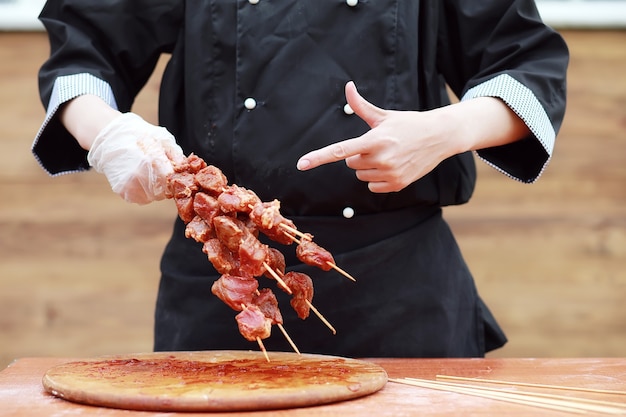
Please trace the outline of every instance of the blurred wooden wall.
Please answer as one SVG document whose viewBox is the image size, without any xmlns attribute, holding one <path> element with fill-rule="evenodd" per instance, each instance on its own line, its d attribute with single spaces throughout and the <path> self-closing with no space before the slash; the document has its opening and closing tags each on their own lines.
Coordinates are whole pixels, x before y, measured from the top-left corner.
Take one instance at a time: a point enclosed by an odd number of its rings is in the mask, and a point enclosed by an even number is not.
<svg viewBox="0 0 626 417">
<path fill-rule="evenodd" d="M 572 53 L 569 77 L 569 107 L 551 164 L 537 184 L 526 185 L 513 182 L 480 162 L 476 196 L 465 206 L 447 209 L 447 214 L 477 280 L 480 291 L 510 337 L 509 344 L 491 356 L 529 357 L 626 356 L 626 69 L 626 32 L 566 31 L 564 35 Z M 0 369 L 18 356 L 82 356 L 152 350 L 152 316 L 159 275 L 159 258 L 171 229 L 174 207 L 169 201 L 142 207 L 127 204 L 111 193 L 105 179 L 94 172 L 49 178 L 31 157 L 30 146 L 44 115 L 37 93 L 36 71 L 49 52 L 46 37 L 41 33 L 0 33 Z M 137 101 L 134 111 L 156 123 L 157 83 L 164 61 Z"/>
</svg>

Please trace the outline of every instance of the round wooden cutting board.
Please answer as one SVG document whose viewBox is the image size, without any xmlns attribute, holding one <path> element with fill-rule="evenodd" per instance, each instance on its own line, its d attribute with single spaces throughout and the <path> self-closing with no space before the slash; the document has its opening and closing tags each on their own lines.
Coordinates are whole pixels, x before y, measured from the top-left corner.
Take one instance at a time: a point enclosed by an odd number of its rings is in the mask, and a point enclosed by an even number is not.
<svg viewBox="0 0 626 417">
<path fill-rule="evenodd" d="M 278 352 L 269 352 L 269 363 L 261 352 L 243 351 L 199 351 L 191 352 L 146 353 L 127 355 L 107 356 L 61 364 L 48 370 L 43 377 L 43 385 L 48 392 L 60 398 L 79 403 L 132 410 L 157 411 L 228 411 L 261 410 L 309 406 L 351 399 L 370 394 L 379 390 L 387 383 L 387 375 L 384 369 L 375 364 L 360 360 L 332 356 Z"/>
</svg>

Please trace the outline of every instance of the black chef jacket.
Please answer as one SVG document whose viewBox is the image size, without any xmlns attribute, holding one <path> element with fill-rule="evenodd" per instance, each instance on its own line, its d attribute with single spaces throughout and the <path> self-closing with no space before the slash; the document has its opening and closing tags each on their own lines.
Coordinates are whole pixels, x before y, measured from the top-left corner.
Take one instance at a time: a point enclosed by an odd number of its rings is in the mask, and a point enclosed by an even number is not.
<svg viewBox="0 0 626 417">
<path fill-rule="evenodd" d="M 504 335 L 477 294 L 472 277 L 441 214 L 441 206 L 465 203 L 472 194 L 476 177 L 473 156 L 468 153 L 449 158 L 423 178 L 398 193 L 374 194 L 341 162 L 299 173 L 295 167 L 297 159 L 308 151 L 364 133 L 368 128 L 358 117 L 345 111 L 344 84 L 353 79 L 362 95 L 380 108 L 400 110 L 426 110 L 449 104 L 446 85 L 460 98 L 489 94 L 503 99 L 527 123 L 533 134 L 517 143 L 481 151 L 480 156 L 511 177 L 527 182 L 535 181 L 545 166 L 564 113 L 567 50 L 560 36 L 541 22 L 532 0 L 361 0 L 352 5 L 342 0 L 240 0 L 180 1 L 168 0 L 100 1 L 48 0 L 40 16 L 50 36 L 51 55 L 40 71 L 41 95 L 49 113 L 32 149 L 40 162 L 51 174 L 88 169 L 85 153 L 54 116 L 61 102 L 88 91 L 60 85 L 60 77 L 86 73 L 103 82 L 113 95 L 108 101 L 122 111 L 130 111 L 135 96 L 146 83 L 161 53 L 172 54 L 161 83 L 159 122 L 173 133 L 186 153 L 194 152 L 223 170 L 229 181 L 253 190 L 264 200 L 280 199 L 283 213 L 335 255 L 337 263 L 357 278 L 356 284 L 333 272 L 324 272 L 299 264 L 291 247 L 277 247 L 287 255 L 289 269 L 305 272 L 314 277 L 314 304 L 339 331 L 335 337 L 313 316 L 301 322 L 289 308 L 288 297 L 279 295 L 286 328 L 302 351 L 355 356 L 478 356 L 505 343 Z M 169 350 L 255 348 L 238 334 L 233 311 L 211 294 L 211 285 L 218 277 L 197 243 L 184 237 L 184 225 L 178 219 L 161 261 L 162 274 L 156 311 L 155 350 Z M 279 333 L 265 342 L 268 349 L 290 349 Z M 341 216 L 347 206 L 355 211 L 353 219 Z M 271 280 L 262 280 L 260 285 L 273 287 Z"/>
</svg>

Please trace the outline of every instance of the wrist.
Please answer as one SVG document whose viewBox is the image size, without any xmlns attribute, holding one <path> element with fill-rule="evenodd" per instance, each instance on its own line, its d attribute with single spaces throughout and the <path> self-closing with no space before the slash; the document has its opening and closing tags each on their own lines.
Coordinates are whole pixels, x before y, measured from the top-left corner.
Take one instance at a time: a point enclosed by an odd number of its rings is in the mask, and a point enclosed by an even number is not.
<svg viewBox="0 0 626 417">
<path fill-rule="evenodd" d="M 66 128 L 74 137 L 82 148 L 89 151 L 95 139 L 102 130 L 113 120 L 121 115 L 122 113 L 112 108 L 97 96 L 89 95 L 81 95 L 64 104 L 59 112 L 59 116 L 62 123 Z"/>
<path fill-rule="evenodd" d="M 525 123 L 500 99 L 496 97 L 479 97 L 447 106 L 453 114 L 451 117 L 454 121 L 453 125 L 456 130 L 455 136 L 459 138 L 458 142 L 461 152 L 481 149 L 503 145 L 514 142 L 525 137 L 529 134 L 529 130 Z"/>
<path fill-rule="evenodd" d="M 435 124 L 440 128 L 439 137 L 445 138 L 447 150 L 444 156 L 448 157 L 470 151 L 476 140 L 477 135 L 475 130 L 472 125 L 472 119 L 460 102 L 432 110 L 433 113 L 437 115 L 438 119 Z"/>
</svg>

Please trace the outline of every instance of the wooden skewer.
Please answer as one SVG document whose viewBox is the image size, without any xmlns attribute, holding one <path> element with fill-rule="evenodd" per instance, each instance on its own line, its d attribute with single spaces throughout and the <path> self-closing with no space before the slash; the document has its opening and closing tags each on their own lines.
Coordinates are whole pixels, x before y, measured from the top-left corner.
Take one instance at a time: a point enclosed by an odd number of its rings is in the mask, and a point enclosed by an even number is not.
<svg viewBox="0 0 626 417">
<path fill-rule="evenodd" d="M 497 388 L 486 387 L 481 385 L 471 385 L 463 383 L 457 383 L 427 380 L 423 380 L 415 378 L 405 378 L 409 380 L 415 380 L 445 386 L 455 387 L 465 389 L 477 390 L 489 392 L 493 392 L 497 394 L 509 394 L 515 396 L 524 396 L 541 403 L 556 404 L 582 409 L 587 411 L 591 411 L 609 414 L 622 414 L 626 413 L 624 409 L 626 404 L 606 401 L 600 401 L 583 398 L 578 398 L 560 395 L 555 395 L 540 393 Z"/>
<path fill-rule="evenodd" d="M 256 339 L 259 346 L 265 357 L 268 363 L 269 361 L 270 363 L 270 359 L 269 357 L 266 349 L 260 337 L 257 336 Z"/>
<path fill-rule="evenodd" d="M 270 273 L 274 278 L 289 294 L 293 294 L 292 291 L 277 273 L 265 262 L 263 262 L 263 266 L 265 267 L 266 271 Z"/>
<path fill-rule="evenodd" d="M 563 386 L 532 383 L 516 382 L 497 380 L 489 379 L 473 378 L 454 376 L 440 375 L 436 375 L 436 379 L 442 379 L 488 383 L 497 384 L 503 384 L 515 386 L 519 386 L 543 388 L 575 391 L 596 393 L 607 394 L 626 395 L 626 391 L 615 390 L 599 389 L 580 387 Z"/>
<path fill-rule="evenodd" d="M 299 355 L 301 354 L 301 353 L 295 344 L 286 331 L 284 327 L 281 323 L 277 323 L 277 325 L 295 352 Z"/>
<path fill-rule="evenodd" d="M 284 327 L 281 323 L 277 323 L 277 325 L 283 334 L 286 339 L 297 354 L 300 355 L 301 353 L 291 338 L 286 331 Z M 255 291 L 257 296 L 261 293 L 257 290 Z"/>
<path fill-rule="evenodd" d="M 356 279 L 353 277 L 347 272 L 335 264 L 329 261 L 327 261 L 327 263 L 329 266 L 349 279 L 355 282 L 356 282 Z"/>
<path fill-rule="evenodd" d="M 578 398 L 570 396 L 542 393 L 532 392 L 534 393 L 527 393 L 523 391 L 514 391 L 505 389 L 504 391 L 511 392 L 516 392 L 522 394 L 530 395 L 538 397 L 558 399 L 562 400 L 566 400 L 570 401 L 573 400 L 577 402 L 584 403 L 602 405 L 613 407 L 622 408 L 622 410 L 617 410 L 611 412 L 617 414 L 626 414 L 626 407 L 626 403 L 620 403 L 612 401 L 608 401 L 598 400 L 586 398 Z M 492 388 L 490 390 L 496 390 L 498 389 Z"/>
<path fill-rule="evenodd" d="M 307 299 L 306 302 L 309 307 L 318 317 L 332 332 L 334 334 L 336 334 L 336 330 L 326 319 Z"/>
<path fill-rule="evenodd" d="M 542 402 L 538 402 L 532 399 L 526 398 L 522 396 L 516 396 L 512 394 L 504 393 L 499 394 L 492 392 L 488 392 L 478 389 L 452 387 L 439 384 L 435 381 L 420 380 L 414 379 L 396 379 L 390 378 L 389 381 L 397 383 L 432 389 L 469 395 L 507 402 L 543 408 L 580 414 L 585 414 L 587 411 L 572 406 Z"/>
<path fill-rule="evenodd" d="M 543 393 L 519 391 L 515 390 L 490 388 L 489 390 L 494 391 L 508 392 L 517 393 L 534 397 L 554 399 L 564 401 L 573 401 L 577 403 L 595 405 L 595 407 L 592 411 L 596 411 L 611 414 L 626 414 L 626 404 L 610 401 L 597 400 L 586 398 L 580 398 L 569 396 Z M 488 389 L 484 387 L 480 387 L 483 389 Z"/>
<path fill-rule="evenodd" d="M 327 320 L 313 305 L 309 300 L 305 300 L 310 309 L 314 312 L 323 323 L 331 330 L 333 334 L 336 334 L 336 330 Z M 268 265 L 264 262 L 263 264 L 267 271 L 291 294 L 293 294 L 291 290 L 287 285 L 280 277 L 276 271 L 275 271 Z"/>
<path fill-rule="evenodd" d="M 284 229 L 292 234 L 308 240 L 310 240 L 312 236 L 312 235 L 301 232 L 295 228 L 292 227 L 284 223 L 279 223 L 278 225 Z"/>
<path fill-rule="evenodd" d="M 329 266 L 349 279 L 355 282 L 357 280 L 353 277 L 347 272 L 335 264 L 329 261 L 326 262 Z M 300 244 L 300 240 L 299 240 L 294 236 L 289 233 L 285 233 L 285 235 L 294 241 L 295 243 Z M 280 224 L 280 225 L 284 225 L 286 229 L 287 228 L 297 231 L 297 230 L 290 227 L 281 223 Z M 307 239 L 310 237 L 306 236 L 302 237 Z M 300 235 L 304 235 L 302 233 L 298 232 Z"/>
<path fill-rule="evenodd" d="M 294 236 L 289 233 L 285 232 L 284 231 L 285 236 L 286 236 L 295 242 L 295 243 L 300 244 L 300 240 L 296 239 L 298 238 Z"/>
</svg>

